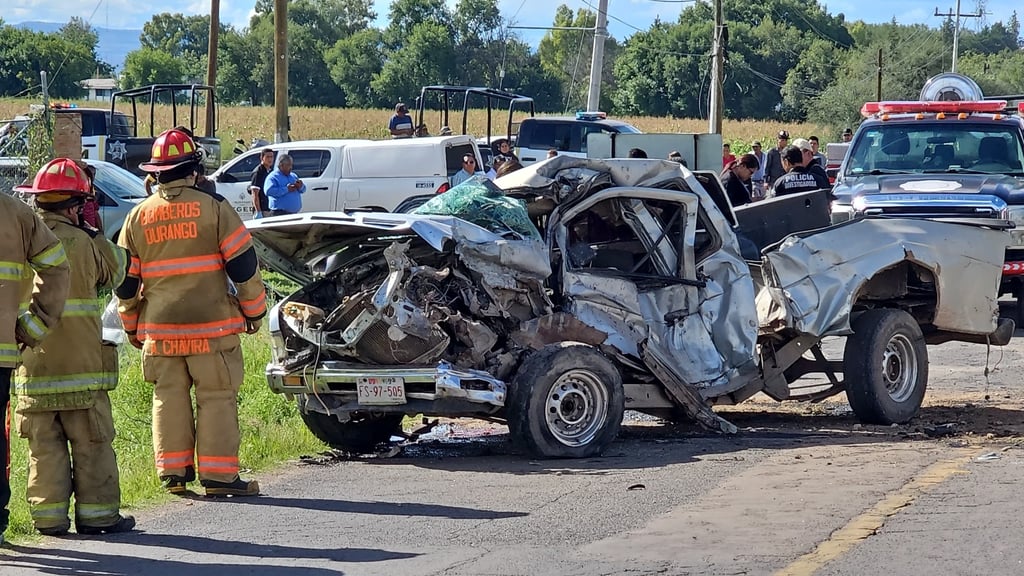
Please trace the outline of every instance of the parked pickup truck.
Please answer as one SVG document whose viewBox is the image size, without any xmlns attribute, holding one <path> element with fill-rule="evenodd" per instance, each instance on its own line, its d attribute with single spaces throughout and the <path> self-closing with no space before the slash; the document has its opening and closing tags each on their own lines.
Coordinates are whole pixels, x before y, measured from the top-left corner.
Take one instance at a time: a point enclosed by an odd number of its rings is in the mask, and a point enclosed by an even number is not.
<svg viewBox="0 0 1024 576">
<path fill-rule="evenodd" d="M 836 180 L 834 189 L 833 222 L 839 222 L 865 215 L 908 217 L 971 217 L 1013 220 L 1018 225 L 1006 254 L 1000 293 L 1012 295 L 1017 301 L 1016 323 L 1024 323 L 1024 229 L 1018 228 L 1024 224 L 1024 102 L 1009 110 L 1006 100 L 985 99 L 977 85 L 967 77 L 945 73 L 930 80 L 923 89 L 919 101 L 869 102 L 861 110 L 865 119 L 854 136 Z"/>
<path fill-rule="evenodd" d="M 472 178 L 412 215 L 318 213 L 248 222 L 263 262 L 303 286 L 269 312 L 272 358 L 265 371 L 271 390 L 296 398 L 302 418 L 316 437 L 344 450 L 363 451 L 396 433 L 405 414 L 476 417 L 507 422 L 514 442 L 539 457 L 585 457 L 602 452 L 617 435 L 625 408 L 672 418 L 684 414 L 717 431 L 735 432 L 710 406 L 742 402 L 760 392 L 778 400 L 817 401 L 844 391 L 857 417 L 869 423 L 907 422 L 918 413 L 928 381 L 927 344 L 955 340 L 1002 345 L 1008 342 L 1015 323 L 998 317 L 996 296 L 1010 224 L 993 219 L 956 223 L 917 219 L 865 219 L 787 236 L 748 263 L 742 256 L 740 239 L 759 238 L 758 230 L 741 230 L 716 178 L 705 178 L 708 189 L 685 166 L 662 160 L 594 160 L 559 156 L 490 182 Z M 828 336 L 846 336 L 843 358 L 827 358 L 819 343 Z M 775 221 L 756 217 L 757 204 L 744 211 L 744 222 Z M 813 373 L 821 375 L 810 388 L 798 378 Z M 461 208 L 465 219 L 450 215 Z"/>
<path fill-rule="evenodd" d="M 477 158 L 477 166 L 482 166 L 478 149 L 472 137 L 467 135 L 453 135 L 376 141 L 366 140 L 332 140 L 294 141 L 251 150 L 228 162 L 210 177 L 216 181 L 218 193 L 235 203 L 240 198 L 250 198 L 248 190 L 253 170 L 259 165 L 262 150 L 270 147 L 277 154 L 284 152 L 292 156 L 294 173 L 304 181 L 308 190 L 303 197 L 303 212 L 359 210 L 398 212 L 409 211 L 450 188 L 449 178 L 462 169 L 462 155 L 471 154 Z M 239 210 L 244 220 L 253 216 L 250 200 L 249 209 Z"/>
</svg>

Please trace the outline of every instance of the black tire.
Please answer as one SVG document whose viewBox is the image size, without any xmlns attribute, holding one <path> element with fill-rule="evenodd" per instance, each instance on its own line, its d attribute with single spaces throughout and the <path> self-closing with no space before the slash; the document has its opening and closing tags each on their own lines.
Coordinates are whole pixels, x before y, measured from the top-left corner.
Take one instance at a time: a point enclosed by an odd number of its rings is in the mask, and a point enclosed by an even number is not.
<svg viewBox="0 0 1024 576">
<path fill-rule="evenodd" d="M 917 415 L 925 395 L 928 378 L 928 364 L 927 349 L 920 326 L 906 311 L 892 309 L 876 309 L 863 312 L 852 324 L 854 334 L 847 338 L 844 357 L 844 378 L 848 401 L 855 414 L 862 422 L 874 424 L 905 423 Z"/>
<path fill-rule="evenodd" d="M 386 441 L 400 429 L 404 414 L 375 414 L 357 413 L 351 414 L 351 420 L 344 422 L 339 421 L 337 417 L 323 413 L 303 410 L 300 405 L 300 417 L 313 435 L 333 448 L 355 453 L 366 453 L 372 451 L 375 446 Z"/>
<path fill-rule="evenodd" d="M 1021 282 L 1014 292 L 1016 310 L 1013 318 L 1017 327 L 1024 327 L 1024 282 Z"/>
<path fill-rule="evenodd" d="M 620 373 L 610 360 L 593 347 L 581 343 L 564 342 L 548 345 L 528 357 L 519 368 L 510 386 L 507 414 L 511 437 L 516 445 L 537 458 L 582 458 L 600 454 L 616 437 L 620 429 L 624 410 L 624 394 Z M 577 420 L 567 420 L 566 415 Z"/>
</svg>

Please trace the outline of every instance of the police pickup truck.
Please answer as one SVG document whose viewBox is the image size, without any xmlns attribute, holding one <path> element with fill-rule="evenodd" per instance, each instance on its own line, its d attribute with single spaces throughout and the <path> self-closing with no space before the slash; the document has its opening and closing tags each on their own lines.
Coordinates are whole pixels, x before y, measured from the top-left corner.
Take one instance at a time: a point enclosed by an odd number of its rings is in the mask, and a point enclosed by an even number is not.
<svg viewBox="0 0 1024 576">
<path fill-rule="evenodd" d="M 1024 102 L 1010 109 L 1005 99 L 985 99 L 976 83 L 963 75 L 944 73 L 929 79 L 922 91 L 919 101 L 868 102 L 861 109 L 864 120 L 854 136 L 836 179 L 831 220 L 836 223 L 864 215 L 907 217 L 1005 218 L 1015 222 L 1019 228 L 1012 231 L 1012 242 L 1006 252 L 1000 293 L 1012 295 L 1017 301 L 1017 323 L 1024 321 L 1024 118 Z"/>
</svg>

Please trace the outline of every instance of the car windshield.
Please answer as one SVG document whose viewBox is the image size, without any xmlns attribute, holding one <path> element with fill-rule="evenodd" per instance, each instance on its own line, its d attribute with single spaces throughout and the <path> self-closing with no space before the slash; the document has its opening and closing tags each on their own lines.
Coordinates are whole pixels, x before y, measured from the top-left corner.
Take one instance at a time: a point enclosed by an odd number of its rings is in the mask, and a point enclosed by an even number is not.
<svg viewBox="0 0 1024 576">
<path fill-rule="evenodd" d="M 1020 174 L 1024 165 L 1024 150 L 1019 129 L 1013 125 L 988 123 L 969 123 L 954 118 L 937 122 L 889 123 L 869 127 L 862 132 L 850 151 L 845 176 L 858 176 L 871 174 L 964 172 L 991 174 Z"/>
<path fill-rule="evenodd" d="M 122 199 L 146 198 L 146 192 L 142 180 L 133 174 L 113 164 L 107 163 L 91 163 L 96 169 L 95 186 L 106 193 Z"/>
<path fill-rule="evenodd" d="M 620 133 L 638 134 L 642 133 L 639 129 L 629 124 L 621 124 L 616 126 L 616 130 Z"/>
</svg>

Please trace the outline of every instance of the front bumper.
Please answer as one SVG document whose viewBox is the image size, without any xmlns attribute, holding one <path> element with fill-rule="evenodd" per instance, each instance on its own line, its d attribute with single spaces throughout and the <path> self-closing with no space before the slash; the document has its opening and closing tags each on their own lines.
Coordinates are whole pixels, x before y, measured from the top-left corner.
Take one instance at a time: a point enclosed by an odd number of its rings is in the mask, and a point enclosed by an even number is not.
<svg viewBox="0 0 1024 576">
<path fill-rule="evenodd" d="M 287 394 L 303 393 L 333 395 L 354 401 L 358 396 L 356 388 L 359 378 L 403 378 L 405 385 L 406 399 L 423 401 L 460 400 L 472 403 L 503 407 L 506 399 L 507 387 L 505 383 L 482 371 L 457 368 L 446 362 L 441 362 L 434 366 L 385 367 L 333 361 L 327 361 L 315 366 L 307 366 L 290 372 L 275 363 L 267 364 L 266 373 L 268 384 L 273 392 Z"/>
</svg>

